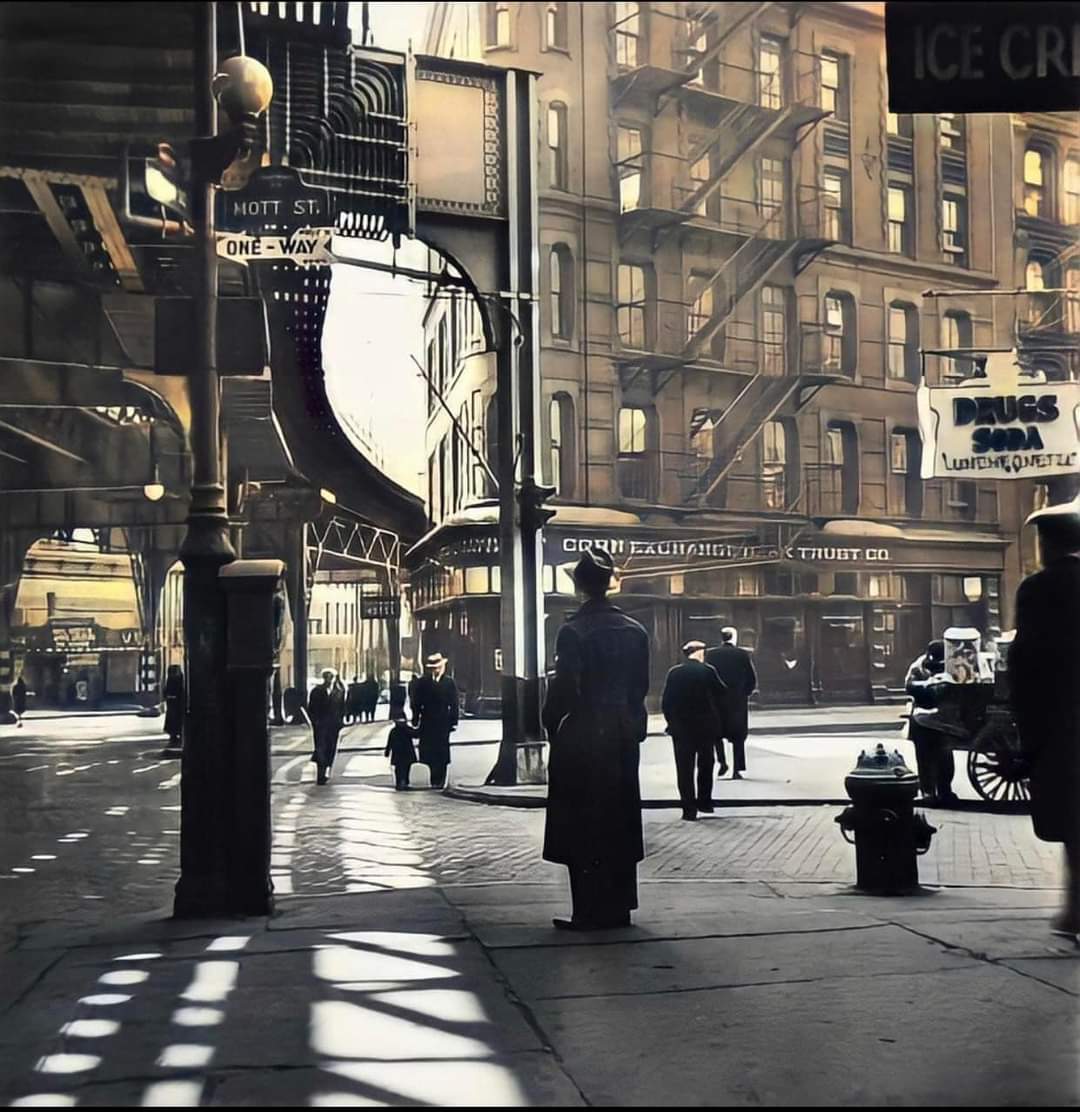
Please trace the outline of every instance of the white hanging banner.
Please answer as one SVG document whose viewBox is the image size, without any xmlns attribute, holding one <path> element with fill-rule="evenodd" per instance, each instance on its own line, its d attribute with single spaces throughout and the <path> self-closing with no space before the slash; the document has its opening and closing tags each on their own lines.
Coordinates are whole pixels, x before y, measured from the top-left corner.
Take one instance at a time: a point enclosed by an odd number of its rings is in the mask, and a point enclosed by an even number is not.
<svg viewBox="0 0 1080 1112">
<path fill-rule="evenodd" d="M 252 262 L 290 260 L 301 265 L 328 264 L 334 260 L 330 249 L 333 229 L 324 227 L 301 229 L 278 235 L 255 235 L 244 233 L 219 233 L 217 239 L 219 257 L 245 265 Z"/>
<path fill-rule="evenodd" d="M 1028 479 L 1080 473 L 1080 383 L 1051 383 L 1041 374 L 1024 374 L 1015 351 L 988 353 L 985 377 L 971 378 L 951 387 L 920 386 L 917 395 L 919 426 L 923 444 L 921 477 Z"/>
</svg>

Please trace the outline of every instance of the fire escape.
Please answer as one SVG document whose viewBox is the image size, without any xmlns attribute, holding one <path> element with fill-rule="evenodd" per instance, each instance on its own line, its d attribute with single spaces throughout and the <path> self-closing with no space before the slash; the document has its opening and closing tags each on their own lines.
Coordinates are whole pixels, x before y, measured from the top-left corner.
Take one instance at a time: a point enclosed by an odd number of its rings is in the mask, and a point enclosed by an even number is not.
<svg viewBox="0 0 1080 1112">
<path fill-rule="evenodd" d="M 740 308 L 786 263 L 797 276 L 833 239 L 823 234 L 824 200 L 818 188 L 803 188 L 777 202 L 731 196 L 724 189 L 725 178 L 769 138 L 787 139 L 793 151 L 830 112 L 818 106 L 818 57 L 789 50 L 774 68 L 757 68 L 724 60 L 734 34 L 752 25 L 771 3 L 705 3 L 689 5 L 674 55 L 678 65 L 668 68 L 636 55 L 650 50 L 648 39 L 634 40 L 623 21 L 614 23 L 619 70 L 611 85 L 612 105 L 649 106 L 655 119 L 677 100 L 688 114 L 705 122 L 706 137 L 682 156 L 654 150 L 621 152 L 615 166 L 620 185 L 619 237 L 621 244 L 647 236 L 654 254 L 670 235 L 707 242 L 712 269 L 687 306 L 689 324 L 680 349 L 624 352 L 618 359 L 624 389 L 648 375 L 654 396 L 683 372 L 736 373 L 747 381 L 716 423 L 712 454 L 707 462 L 691 456 L 693 472 L 682 475 L 687 502 L 704 503 L 766 423 L 781 413 L 798 412 L 821 387 L 838 378 L 830 370 L 823 336 L 807 330 L 794 351 L 776 359 L 754 338 L 755 357 L 737 367 L 722 358 L 718 367 L 710 349 Z M 646 200 L 639 186 L 624 193 L 621 183 L 636 176 L 650 185 Z"/>
</svg>

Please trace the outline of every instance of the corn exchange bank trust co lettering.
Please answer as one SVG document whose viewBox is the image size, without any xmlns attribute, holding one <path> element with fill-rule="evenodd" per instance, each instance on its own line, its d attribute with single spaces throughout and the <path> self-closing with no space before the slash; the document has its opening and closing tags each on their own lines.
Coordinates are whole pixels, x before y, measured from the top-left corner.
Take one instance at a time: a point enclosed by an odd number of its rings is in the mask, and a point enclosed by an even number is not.
<svg viewBox="0 0 1080 1112">
<path fill-rule="evenodd" d="M 808 562 L 888 562 L 891 558 L 888 547 L 817 545 L 738 545 L 722 541 L 643 540 L 595 537 L 591 538 L 563 538 L 561 551 L 569 557 L 594 547 L 607 551 L 612 557 L 676 557 L 688 559 L 744 561 L 749 560 L 782 560 Z"/>
</svg>

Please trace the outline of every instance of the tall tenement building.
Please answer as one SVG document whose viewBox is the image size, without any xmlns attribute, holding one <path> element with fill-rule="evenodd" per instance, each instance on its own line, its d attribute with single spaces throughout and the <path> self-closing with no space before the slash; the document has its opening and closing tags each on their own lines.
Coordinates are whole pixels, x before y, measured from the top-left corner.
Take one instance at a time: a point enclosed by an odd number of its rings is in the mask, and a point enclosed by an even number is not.
<svg viewBox="0 0 1080 1112">
<path fill-rule="evenodd" d="M 545 536 L 548 647 L 572 599 L 568 570 L 585 542 L 608 546 L 622 570 L 620 601 L 652 634 L 653 696 L 689 637 L 715 643 L 727 624 L 755 654 L 763 704 L 880 700 L 901 689 L 908 663 L 949 624 L 1006 629 L 1024 557 L 1016 536 L 1033 497 L 1030 484 L 921 479 L 915 391 L 924 367 L 930 384 L 966 377 L 973 361 L 962 349 L 1013 346 L 1016 330 L 1076 329 L 1061 311 L 1033 324 L 1030 302 L 988 293 L 1015 288 L 1020 244 L 1043 268 L 1039 279 L 1024 256 L 1026 282 L 1076 284 L 1060 253 L 1076 232 L 1078 175 L 1075 124 L 1051 117 L 1016 123 L 1007 115 L 893 116 L 887 110 L 882 3 L 434 3 L 425 51 L 538 72 L 543 458 L 560 507 Z M 476 308 L 443 293 L 432 298 L 426 320 L 430 397 L 428 496 L 433 530 L 409 555 L 412 600 L 425 646 L 448 653 L 471 706 L 480 710 L 498 691 L 498 572 L 496 512 L 484 471 L 436 398 L 436 389 L 480 452 L 492 452 L 494 358 L 484 351 Z"/>
</svg>

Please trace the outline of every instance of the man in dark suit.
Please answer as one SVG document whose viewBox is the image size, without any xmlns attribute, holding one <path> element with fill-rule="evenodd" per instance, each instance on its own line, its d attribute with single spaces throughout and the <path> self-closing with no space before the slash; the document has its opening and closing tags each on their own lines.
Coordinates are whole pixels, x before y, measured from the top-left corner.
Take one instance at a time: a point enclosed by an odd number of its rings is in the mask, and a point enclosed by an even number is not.
<svg viewBox="0 0 1080 1112">
<path fill-rule="evenodd" d="M 704 661 L 713 667 L 726 688 L 726 698 L 724 710 L 726 723 L 723 735 L 731 742 L 733 749 L 733 779 L 741 779 L 746 768 L 745 755 L 745 743 L 748 733 L 748 700 L 757 688 L 757 678 L 750 654 L 736 645 L 737 632 L 732 626 L 721 630 L 721 645 L 707 650 Z M 722 737 L 718 737 L 716 744 L 722 776 L 726 768 Z"/>
<path fill-rule="evenodd" d="M 336 756 L 339 735 L 342 728 L 345 708 L 345 689 L 333 669 L 325 669 L 322 674 L 323 683 L 312 690 L 308 702 L 308 709 L 313 731 L 314 748 L 313 759 L 317 766 L 317 784 L 326 785 Z"/>
<path fill-rule="evenodd" d="M 1022 749 L 1031 766 L 1030 789 L 1034 832 L 1040 840 L 1064 843 L 1066 867 L 1066 905 L 1051 927 L 1055 933 L 1073 937 L 1080 935 L 1080 700 L 1080 499 L 1038 511 L 1027 519 L 1037 526 L 1043 570 L 1022 581 L 1016 596 L 1016 635 L 1008 653 L 1008 681 Z"/>
<path fill-rule="evenodd" d="M 667 731 L 672 737 L 678 787 L 684 820 L 695 821 L 698 811 L 712 814 L 712 774 L 714 762 L 714 747 L 724 731 L 724 707 L 726 688 L 713 668 L 704 661 L 706 645 L 700 641 L 692 641 L 683 646 L 685 661 L 668 670 L 662 697 L 662 711 L 668 724 Z M 695 795 L 695 763 L 697 791 Z"/>
<path fill-rule="evenodd" d="M 455 683 L 446 673 L 447 660 L 437 651 L 426 658 L 426 674 L 417 680 L 412 702 L 413 724 L 418 729 L 419 743 L 419 762 L 429 765 L 432 788 L 445 788 L 447 768 L 451 760 L 450 733 L 457 727 L 459 712 L 458 692 Z"/>
<path fill-rule="evenodd" d="M 568 866 L 573 909 L 571 920 L 554 919 L 556 928 L 585 931 L 630 926 L 630 912 L 637 907 L 636 865 L 644 856 L 638 770 L 641 744 L 647 736 L 646 696 L 649 682 L 649 639 L 645 628 L 606 600 L 615 569 L 610 556 L 598 548 L 585 552 L 574 569 L 574 583 L 585 601 L 559 630 L 555 648 L 555 673 L 550 679 L 542 717 L 550 741 L 548 798 L 543 858 Z"/>
</svg>

